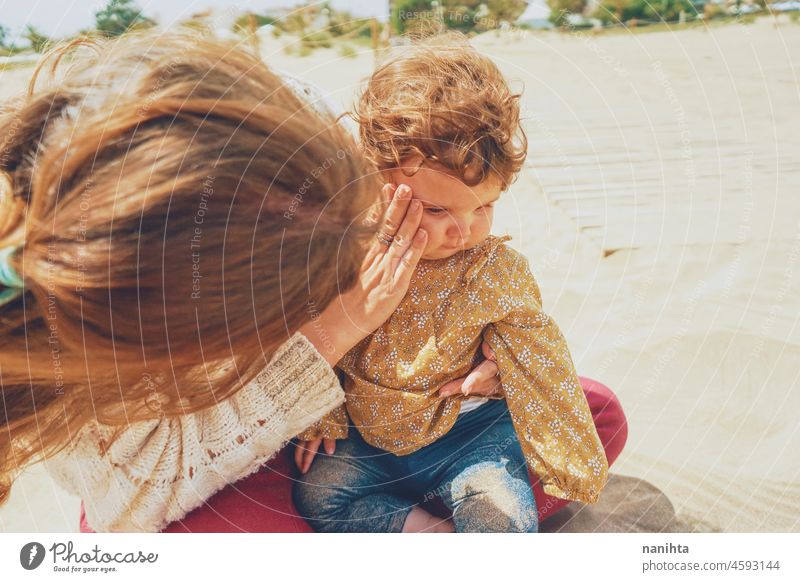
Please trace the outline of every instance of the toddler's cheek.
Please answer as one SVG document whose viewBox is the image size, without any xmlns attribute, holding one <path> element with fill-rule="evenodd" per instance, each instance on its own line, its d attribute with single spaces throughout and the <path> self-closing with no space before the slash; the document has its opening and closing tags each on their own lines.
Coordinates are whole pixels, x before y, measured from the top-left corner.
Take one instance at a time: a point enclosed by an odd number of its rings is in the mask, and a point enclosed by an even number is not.
<svg viewBox="0 0 800 582">
<path fill-rule="evenodd" d="M 423 215 L 420 225 L 420 228 L 425 229 L 428 234 L 428 239 L 427 248 L 432 250 L 435 246 L 439 245 L 442 239 L 442 227 L 441 222 L 433 218 Z"/>
<path fill-rule="evenodd" d="M 423 212 L 422 217 L 420 224 L 421 227 L 428 231 L 429 234 L 433 234 L 433 232 L 437 229 L 438 223 L 437 219 L 426 212 Z"/>
<path fill-rule="evenodd" d="M 477 231 L 479 240 L 484 240 L 490 234 L 493 222 L 493 215 L 490 213 L 479 223 Z"/>
</svg>

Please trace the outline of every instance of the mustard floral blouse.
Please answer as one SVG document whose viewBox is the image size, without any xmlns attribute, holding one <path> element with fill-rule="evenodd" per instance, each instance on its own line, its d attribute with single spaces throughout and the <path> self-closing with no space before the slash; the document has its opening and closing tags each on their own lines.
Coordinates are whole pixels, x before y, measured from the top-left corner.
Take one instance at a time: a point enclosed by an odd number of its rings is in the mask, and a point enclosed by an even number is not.
<svg viewBox="0 0 800 582">
<path fill-rule="evenodd" d="M 477 361 L 482 338 L 494 349 L 504 394 L 523 452 L 530 467 L 541 479 L 545 493 L 561 498 L 595 503 L 608 478 L 608 464 L 564 337 L 555 323 L 542 310 L 540 290 L 529 269 L 527 259 L 503 243 L 511 238 L 490 236 L 479 245 L 448 258 L 419 262 L 406 297 L 389 320 L 345 355 L 338 365 L 345 378 L 346 403 L 298 436 L 305 441 L 321 436 L 346 439 L 348 415 L 367 443 L 398 455 L 410 454 L 445 435 L 456 421 L 464 396 L 441 398 L 436 394 L 443 384 L 467 374 Z"/>
</svg>

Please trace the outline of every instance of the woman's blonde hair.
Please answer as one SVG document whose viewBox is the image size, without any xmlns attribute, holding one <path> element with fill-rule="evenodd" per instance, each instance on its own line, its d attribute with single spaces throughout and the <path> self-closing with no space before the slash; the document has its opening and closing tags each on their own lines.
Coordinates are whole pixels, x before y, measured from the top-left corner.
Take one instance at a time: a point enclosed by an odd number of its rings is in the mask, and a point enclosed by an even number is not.
<svg viewBox="0 0 800 582">
<path fill-rule="evenodd" d="M 157 35 L 151 32 L 126 35 L 115 41 L 76 41 L 52 50 L 38 66 L 26 94 L 5 105 L 0 113 L 0 249 L 16 246 L 9 265 L 24 278 L 25 293 L 0 308 L 0 501 L 6 496 L 17 469 L 59 451 L 90 419 L 118 426 L 145 419 L 182 414 L 214 405 L 247 383 L 263 368 L 278 346 L 341 291 L 354 284 L 363 255 L 363 237 L 369 234 L 357 219 L 367 208 L 376 189 L 350 136 L 331 120 L 315 112 L 258 59 L 226 43 L 178 34 Z"/>
</svg>

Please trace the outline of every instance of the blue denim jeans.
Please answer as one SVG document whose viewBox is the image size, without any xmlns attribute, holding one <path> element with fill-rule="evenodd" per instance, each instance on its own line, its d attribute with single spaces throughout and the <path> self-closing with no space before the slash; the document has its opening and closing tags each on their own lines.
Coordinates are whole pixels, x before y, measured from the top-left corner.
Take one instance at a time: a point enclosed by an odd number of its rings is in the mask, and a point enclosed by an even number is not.
<svg viewBox="0 0 800 582">
<path fill-rule="evenodd" d="M 439 496 L 452 515 L 456 532 L 536 532 L 538 528 L 537 509 L 528 476 L 526 463 L 504 400 L 492 400 L 471 411 L 461 414 L 449 432 L 438 440 L 409 455 L 399 456 L 374 447 L 365 442 L 355 427 L 351 426 L 348 439 L 338 441 L 333 456 L 322 452 L 317 455 L 308 473 L 299 477 L 293 489 L 293 498 L 298 511 L 317 532 L 400 532 L 411 509 L 423 501 Z"/>
</svg>

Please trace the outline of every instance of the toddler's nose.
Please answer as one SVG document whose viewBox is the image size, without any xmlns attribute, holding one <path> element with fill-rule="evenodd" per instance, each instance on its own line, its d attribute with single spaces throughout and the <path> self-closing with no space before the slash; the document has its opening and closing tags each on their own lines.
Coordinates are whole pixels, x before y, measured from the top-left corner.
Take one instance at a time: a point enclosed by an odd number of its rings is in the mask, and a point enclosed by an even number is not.
<svg viewBox="0 0 800 582">
<path fill-rule="evenodd" d="M 451 240 L 457 245 L 466 243 L 469 239 L 471 225 L 470 225 L 469 221 L 454 219 L 452 226 L 448 233 Z"/>
</svg>

